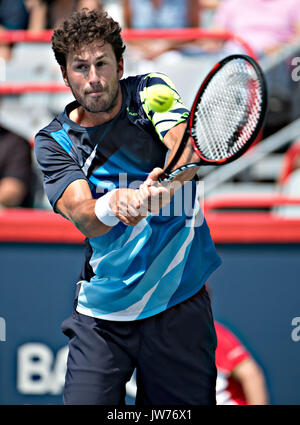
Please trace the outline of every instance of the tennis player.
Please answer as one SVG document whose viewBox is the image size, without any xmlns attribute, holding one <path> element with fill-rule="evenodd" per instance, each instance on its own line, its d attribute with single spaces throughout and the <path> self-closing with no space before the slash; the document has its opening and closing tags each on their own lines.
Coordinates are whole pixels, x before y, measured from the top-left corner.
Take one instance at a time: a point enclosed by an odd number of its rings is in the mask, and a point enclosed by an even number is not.
<svg viewBox="0 0 300 425">
<path fill-rule="evenodd" d="M 167 76 L 155 73 L 122 79 L 124 46 L 119 25 L 105 13 L 83 10 L 72 15 L 53 33 L 52 46 L 66 85 L 72 90 L 75 100 L 46 127 L 38 132 L 35 142 L 35 151 L 38 163 L 44 175 L 45 191 L 54 210 L 72 222 L 86 237 L 86 258 L 77 286 L 73 315 L 62 323 L 63 332 L 69 337 L 69 352 L 63 400 L 65 404 L 120 405 L 125 404 L 125 385 L 136 367 L 137 373 L 137 405 L 211 405 L 216 403 L 216 371 L 214 355 L 216 346 L 216 338 L 209 297 L 204 286 L 208 276 L 221 264 L 196 198 L 195 168 L 178 177 L 179 189 L 157 183 L 168 153 L 171 159 L 182 137 L 189 112 L 177 94 L 171 111 L 164 113 L 155 113 L 149 109 L 145 100 L 147 87 L 159 83 L 175 88 Z M 178 164 L 194 156 L 189 144 Z M 187 209 L 186 189 L 193 202 Z M 183 207 L 179 214 L 178 203 Z"/>
</svg>

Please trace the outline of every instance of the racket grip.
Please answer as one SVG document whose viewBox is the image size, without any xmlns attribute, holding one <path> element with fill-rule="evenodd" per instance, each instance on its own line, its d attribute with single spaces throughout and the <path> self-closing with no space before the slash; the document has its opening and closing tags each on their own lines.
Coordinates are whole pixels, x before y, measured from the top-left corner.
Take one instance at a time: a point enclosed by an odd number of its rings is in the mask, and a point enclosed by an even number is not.
<svg viewBox="0 0 300 425">
<path fill-rule="evenodd" d="M 168 182 L 172 181 L 172 180 L 183 172 L 191 168 L 198 167 L 199 165 L 199 163 L 189 163 L 191 164 L 187 164 L 176 169 L 170 173 L 163 172 L 158 178 L 159 182 Z"/>
<path fill-rule="evenodd" d="M 158 177 L 158 180 L 161 184 L 162 182 L 167 180 L 169 175 L 164 172 Z"/>
</svg>

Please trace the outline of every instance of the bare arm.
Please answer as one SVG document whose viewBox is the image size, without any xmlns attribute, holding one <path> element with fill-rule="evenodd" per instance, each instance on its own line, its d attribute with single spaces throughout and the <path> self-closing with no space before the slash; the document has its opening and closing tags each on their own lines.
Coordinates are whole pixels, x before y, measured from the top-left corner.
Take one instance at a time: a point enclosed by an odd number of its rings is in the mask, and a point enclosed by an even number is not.
<svg viewBox="0 0 300 425">
<path fill-rule="evenodd" d="M 15 207 L 20 206 L 23 200 L 26 195 L 27 191 L 26 185 L 20 180 L 16 178 L 12 177 L 6 177 L 0 180 L 0 205 L 7 207 Z"/>
<path fill-rule="evenodd" d="M 188 8 L 188 21 L 189 27 L 193 27 L 197 28 L 199 27 L 200 19 L 200 6 L 198 0 L 188 0 L 187 6 Z"/>
<path fill-rule="evenodd" d="M 124 24 L 125 28 L 131 28 L 131 11 L 130 7 L 129 0 L 121 0 L 123 11 L 123 16 Z"/>
<path fill-rule="evenodd" d="M 92 196 L 88 183 L 84 179 L 73 181 L 66 189 L 56 204 L 56 210 L 63 216 L 72 222 L 86 237 L 91 238 L 103 235 L 110 231 L 111 227 L 107 226 L 98 219 L 95 213 L 95 206 L 96 200 Z M 110 206 L 113 213 L 118 218 L 126 225 L 135 225 L 147 214 L 137 212 L 140 203 L 137 199 L 138 190 L 123 188 L 115 191 L 110 201 Z M 140 198 L 142 203 L 144 198 Z"/>
<path fill-rule="evenodd" d="M 87 237 L 94 237 L 102 235 L 108 232 L 111 228 L 100 222 L 96 216 L 94 211 L 96 199 L 93 199 L 88 184 L 85 180 L 75 180 L 68 186 L 56 204 L 56 210 L 63 216 L 69 220 Z"/>
<path fill-rule="evenodd" d="M 255 361 L 251 357 L 242 362 L 234 369 L 233 373 L 233 377 L 238 380 L 241 384 L 243 388 L 247 402 L 251 405 L 263 405 L 268 404 L 268 399 L 264 376 L 262 371 Z"/>
<path fill-rule="evenodd" d="M 40 0 L 25 0 L 25 4 L 29 12 L 29 18 L 28 29 L 36 31 L 43 30 L 46 28 L 47 12 L 47 7 L 46 3 Z"/>
</svg>

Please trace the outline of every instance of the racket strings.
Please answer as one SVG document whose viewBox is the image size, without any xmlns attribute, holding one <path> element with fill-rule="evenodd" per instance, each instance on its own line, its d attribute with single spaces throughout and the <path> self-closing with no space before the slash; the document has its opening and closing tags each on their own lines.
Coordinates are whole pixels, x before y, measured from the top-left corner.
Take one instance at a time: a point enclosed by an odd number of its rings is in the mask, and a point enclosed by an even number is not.
<svg viewBox="0 0 300 425">
<path fill-rule="evenodd" d="M 192 135 L 203 157 L 208 160 L 220 160 L 228 158 L 238 152 L 249 139 L 256 127 L 261 113 L 263 95 L 259 80 L 255 71 L 251 64 L 240 58 L 227 64 L 215 74 L 213 79 L 208 84 L 202 95 L 201 101 L 198 105 L 195 112 L 193 131 Z"/>
</svg>

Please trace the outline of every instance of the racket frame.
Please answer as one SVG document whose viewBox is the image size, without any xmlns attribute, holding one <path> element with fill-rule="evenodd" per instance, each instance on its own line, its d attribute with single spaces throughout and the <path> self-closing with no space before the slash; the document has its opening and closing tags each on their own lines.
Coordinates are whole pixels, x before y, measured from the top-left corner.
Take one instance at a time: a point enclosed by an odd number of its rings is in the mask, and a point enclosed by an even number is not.
<svg viewBox="0 0 300 425">
<path fill-rule="evenodd" d="M 260 67 L 256 61 L 248 55 L 240 54 L 235 54 L 226 57 L 216 64 L 210 71 L 202 83 L 195 97 L 191 110 L 189 121 L 189 127 L 187 130 L 192 140 L 192 145 L 195 151 L 202 161 L 201 162 L 202 165 L 208 165 L 212 164 L 217 166 L 226 163 L 228 163 L 240 157 L 249 147 L 257 137 L 263 124 L 265 118 L 267 106 L 267 89 L 264 75 Z M 192 135 L 192 130 L 195 117 L 195 111 L 201 99 L 205 89 L 217 71 L 220 69 L 230 61 L 235 59 L 242 59 L 249 62 L 255 70 L 261 82 L 262 94 L 261 112 L 255 128 L 250 137 L 243 147 L 236 153 L 229 157 L 218 160 L 211 160 L 204 158 Z"/>
<path fill-rule="evenodd" d="M 231 162 L 239 158 L 247 150 L 257 137 L 263 125 L 265 119 L 267 107 L 267 88 L 264 75 L 260 67 L 256 61 L 248 55 L 240 54 L 234 54 L 224 58 L 214 65 L 203 81 L 199 88 L 192 105 L 187 127 L 184 134 L 181 142 L 173 158 L 159 178 L 161 182 L 165 180 L 170 181 L 181 172 L 193 167 L 203 165 L 214 165 L 216 166 Z M 195 111 L 204 93 L 205 89 L 215 74 L 220 69 L 230 61 L 235 59 L 242 59 L 247 61 L 252 65 L 256 72 L 261 83 L 262 95 L 261 112 L 255 128 L 250 137 L 242 148 L 237 152 L 229 157 L 217 160 L 211 160 L 204 158 L 192 134 L 193 127 L 195 116 Z M 192 146 L 199 158 L 199 162 L 195 163 L 186 164 L 171 172 L 171 170 L 181 156 L 186 146 L 189 139 L 191 139 Z"/>
</svg>

